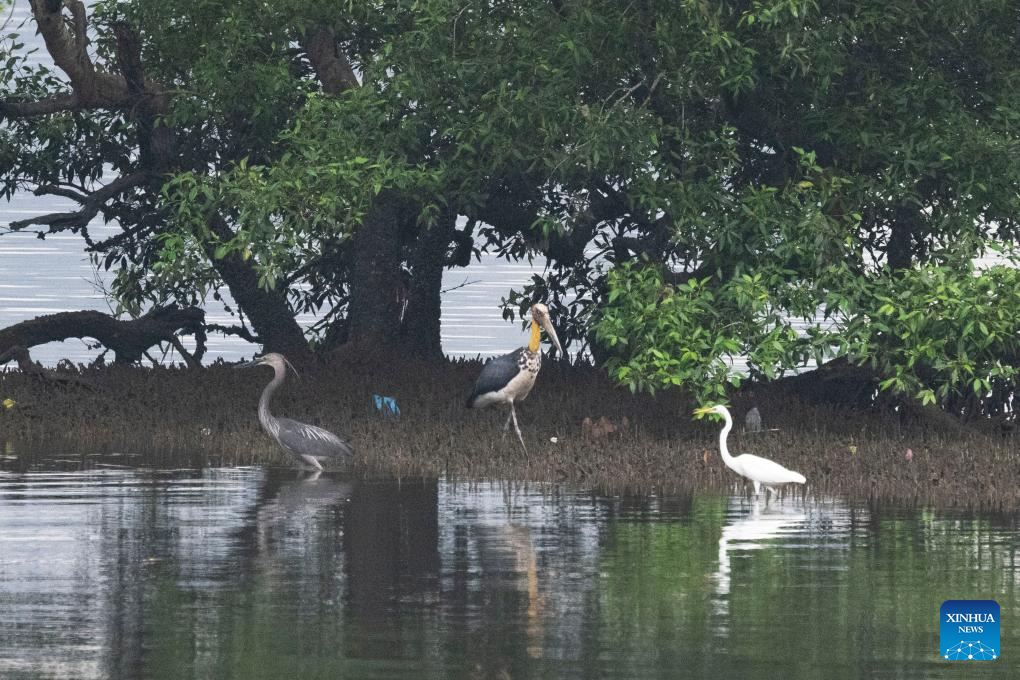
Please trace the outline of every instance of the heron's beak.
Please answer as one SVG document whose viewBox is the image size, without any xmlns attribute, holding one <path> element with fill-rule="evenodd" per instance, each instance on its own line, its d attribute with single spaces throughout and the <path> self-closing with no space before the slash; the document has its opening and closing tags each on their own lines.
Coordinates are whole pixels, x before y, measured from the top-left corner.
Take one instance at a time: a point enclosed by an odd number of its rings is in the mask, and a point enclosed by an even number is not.
<svg viewBox="0 0 1020 680">
<path fill-rule="evenodd" d="M 260 365 L 260 361 L 256 360 L 240 363 L 234 366 L 235 369 L 239 369 L 248 368 Z"/>
<path fill-rule="evenodd" d="M 556 348 L 560 357 L 564 356 L 563 350 L 555 330 L 548 318 L 543 318 L 541 321 L 541 325 Z"/>
<path fill-rule="evenodd" d="M 705 415 L 711 413 L 713 407 L 699 407 L 694 410 L 694 415 Z"/>
</svg>

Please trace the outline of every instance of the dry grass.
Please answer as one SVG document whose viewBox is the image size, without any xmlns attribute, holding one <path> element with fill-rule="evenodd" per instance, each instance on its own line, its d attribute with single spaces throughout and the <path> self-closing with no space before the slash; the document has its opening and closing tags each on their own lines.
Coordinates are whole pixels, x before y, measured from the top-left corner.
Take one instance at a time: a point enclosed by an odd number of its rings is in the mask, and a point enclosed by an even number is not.
<svg viewBox="0 0 1020 680">
<path fill-rule="evenodd" d="M 691 420 L 693 404 L 680 395 L 634 396 L 610 384 L 602 372 L 589 368 L 546 365 L 531 397 L 518 409 L 530 453 L 522 452 L 513 435 L 500 439 L 506 410 L 467 411 L 463 403 L 481 366 L 478 362 L 394 365 L 360 361 L 320 369 L 286 385 L 275 401 L 274 412 L 348 434 L 358 451 L 357 473 L 411 476 L 444 474 L 467 479 L 500 478 L 578 483 L 607 490 L 671 491 L 730 488 L 738 480 L 721 462 L 716 445 L 717 424 Z M 257 464 L 289 464 L 259 427 L 254 413 L 260 390 L 271 374 L 268 368 L 240 370 L 215 365 L 207 370 L 106 368 L 82 374 L 96 389 L 59 385 L 17 373 L 0 374 L 0 398 L 14 398 L 18 406 L 0 414 L 0 443 L 7 451 L 3 468 L 23 469 L 36 464 L 40 457 L 63 459 L 73 465 L 122 464 L 167 467 Z M 890 500 L 1010 509 L 1020 507 L 1020 459 L 1016 440 L 989 433 L 938 430 L 929 423 L 903 422 L 895 415 L 843 410 L 797 403 L 777 387 L 738 394 L 733 407 L 739 424 L 730 442 L 731 450 L 753 452 L 776 460 L 806 475 L 812 493 Z M 594 441 L 581 436 L 581 420 L 604 415 L 618 422 L 626 415 L 633 425 L 629 433 Z M 760 407 L 765 426 L 779 431 L 743 436 L 739 431 L 744 413 L 752 404 Z M 378 415 L 371 401 L 373 392 L 395 397 L 404 414 L 398 419 Z M 913 461 L 904 460 L 907 447 L 913 450 Z"/>
</svg>

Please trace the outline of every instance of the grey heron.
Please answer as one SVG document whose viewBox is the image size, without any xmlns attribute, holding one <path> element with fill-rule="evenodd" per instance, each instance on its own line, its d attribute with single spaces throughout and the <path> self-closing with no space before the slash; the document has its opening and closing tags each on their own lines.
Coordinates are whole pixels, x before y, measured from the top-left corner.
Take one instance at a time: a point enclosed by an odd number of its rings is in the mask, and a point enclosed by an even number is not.
<svg viewBox="0 0 1020 680">
<path fill-rule="evenodd" d="M 508 404 L 511 409 L 504 427 L 504 435 L 512 421 L 522 447 L 527 451 L 516 417 L 515 403 L 526 398 L 534 386 L 541 364 L 541 330 L 545 330 L 553 344 L 562 356 L 563 351 L 545 305 L 539 303 L 531 307 L 531 334 L 529 344 L 510 353 L 493 359 L 486 363 L 476 381 L 473 391 L 466 404 L 468 408 L 482 408 L 495 404 Z"/>
<path fill-rule="evenodd" d="M 735 457 L 730 455 L 727 444 L 728 435 L 733 425 L 733 421 L 728 409 L 722 405 L 697 408 L 694 413 L 698 415 L 715 414 L 721 415 L 725 422 L 719 436 L 719 443 L 721 456 L 726 466 L 737 473 L 753 482 L 756 495 L 760 493 L 760 488 L 762 484 L 774 492 L 778 486 L 789 483 L 805 484 L 806 480 L 804 476 L 768 459 L 748 454 L 739 455 Z"/>
<path fill-rule="evenodd" d="M 277 418 L 270 413 L 269 406 L 272 396 L 284 381 L 288 365 L 297 374 L 296 370 L 283 355 L 276 353 L 268 353 L 250 362 L 238 365 L 238 368 L 264 365 L 271 366 L 274 370 L 274 378 L 264 389 L 259 402 L 258 411 L 259 420 L 264 430 L 271 435 L 285 451 L 295 457 L 298 461 L 318 470 L 324 469 L 319 459 L 342 459 L 351 457 L 354 452 L 346 440 L 327 430 L 286 418 Z"/>
</svg>

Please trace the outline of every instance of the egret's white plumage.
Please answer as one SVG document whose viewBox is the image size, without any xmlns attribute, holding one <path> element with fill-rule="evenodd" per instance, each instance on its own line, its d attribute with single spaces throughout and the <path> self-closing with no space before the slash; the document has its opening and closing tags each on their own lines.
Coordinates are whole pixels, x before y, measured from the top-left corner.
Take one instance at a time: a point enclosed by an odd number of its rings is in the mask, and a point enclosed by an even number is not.
<svg viewBox="0 0 1020 680">
<path fill-rule="evenodd" d="M 760 486 L 764 485 L 774 491 L 777 486 L 790 483 L 805 484 L 807 479 L 799 473 L 790 470 L 771 460 L 750 454 L 745 454 L 733 456 L 729 453 L 727 442 L 728 435 L 733 425 L 733 421 L 728 409 L 722 405 L 697 408 L 695 414 L 704 414 L 713 413 L 721 415 L 724 419 L 725 423 L 719 435 L 719 443 L 721 456 L 727 467 L 753 482 L 756 495 L 760 492 Z"/>
</svg>

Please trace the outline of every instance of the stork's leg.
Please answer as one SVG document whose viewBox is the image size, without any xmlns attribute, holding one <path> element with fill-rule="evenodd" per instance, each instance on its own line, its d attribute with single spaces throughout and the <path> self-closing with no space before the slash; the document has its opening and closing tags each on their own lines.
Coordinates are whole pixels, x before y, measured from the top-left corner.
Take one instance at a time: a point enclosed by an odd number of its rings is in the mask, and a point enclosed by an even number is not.
<svg viewBox="0 0 1020 680">
<path fill-rule="evenodd" d="M 513 406 L 511 401 L 511 410 L 506 419 L 503 430 L 503 438 L 504 440 L 509 429 L 513 415 Z"/>
<path fill-rule="evenodd" d="M 757 481 L 752 480 L 753 482 L 754 489 L 756 497 L 760 494 L 761 484 Z"/>
<path fill-rule="evenodd" d="M 517 421 L 514 403 L 511 401 L 511 415 L 516 433 L 523 448 L 527 455 L 527 449 L 523 439 L 523 437 Z"/>
</svg>

